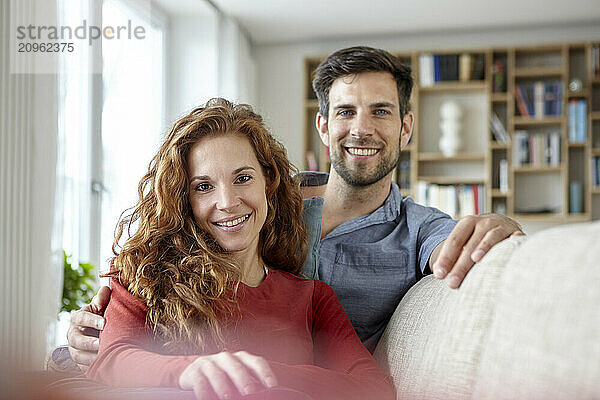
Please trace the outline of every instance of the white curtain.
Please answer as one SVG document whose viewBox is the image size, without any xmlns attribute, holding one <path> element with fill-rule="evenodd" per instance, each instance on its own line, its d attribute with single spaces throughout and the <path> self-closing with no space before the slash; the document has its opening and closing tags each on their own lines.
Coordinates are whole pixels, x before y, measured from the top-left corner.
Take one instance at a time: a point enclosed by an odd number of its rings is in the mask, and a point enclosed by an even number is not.
<svg viewBox="0 0 600 400">
<path fill-rule="evenodd" d="M 56 102 L 57 94 L 56 74 L 39 74 L 33 73 L 38 67 L 35 57 L 26 58 L 21 62 L 14 64 L 14 44 L 11 40 L 11 34 L 17 23 L 34 20 L 40 12 L 51 18 L 56 15 L 56 4 L 51 1 L 41 3 L 33 0 L 13 1 L 1 0 L 0 11 L 0 45 L 2 56 L 0 60 L 0 288 L 0 388 L 5 388 L 9 373 L 21 369 L 41 369 L 47 351 L 49 326 L 55 321 L 60 297 L 62 269 L 60 253 L 51 239 L 54 219 L 57 116 Z"/>
</svg>

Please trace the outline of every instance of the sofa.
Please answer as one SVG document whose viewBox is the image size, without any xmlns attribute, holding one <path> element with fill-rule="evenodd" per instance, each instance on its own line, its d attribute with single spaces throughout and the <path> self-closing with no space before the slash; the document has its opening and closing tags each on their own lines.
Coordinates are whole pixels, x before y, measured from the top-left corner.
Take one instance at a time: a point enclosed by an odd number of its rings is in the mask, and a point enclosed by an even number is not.
<svg viewBox="0 0 600 400">
<path fill-rule="evenodd" d="M 381 367 L 391 375 L 400 399 L 600 399 L 600 221 L 552 228 L 527 237 L 512 237 L 498 244 L 471 270 L 459 290 L 449 290 L 444 283 L 429 275 L 420 281 L 406 294 L 392 318 L 374 354 Z"/>
<path fill-rule="evenodd" d="M 409 290 L 399 305 L 374 353 L 379 365 L 391 376 L 400 399 L 600 399 L 600 221 L 553 228 L 527 237 L 522 236 L 510 238 L 493 247 L 471 271 L 459 289 L 452 290 L 432 276 L 425 277 Z M 68 352 L 64 348 L 54 351 L 55 356 L 68 359 Z M 87 397 L 80 392 L 76 398 Z"/>
</svg>

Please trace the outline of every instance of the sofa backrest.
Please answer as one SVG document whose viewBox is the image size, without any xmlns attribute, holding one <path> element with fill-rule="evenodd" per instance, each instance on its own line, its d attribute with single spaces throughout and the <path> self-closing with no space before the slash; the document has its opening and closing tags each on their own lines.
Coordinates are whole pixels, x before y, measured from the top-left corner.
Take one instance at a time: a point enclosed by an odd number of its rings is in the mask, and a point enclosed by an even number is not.
<svg viewBox="0 0 600 400">
<path fill-rule="evenodd" d="M 374 354 L 380 366 L 392 376 L 399 398 L 422 399 L 597 398 L 600 388 L 600 222 L 548 229 L 528 238 L 520 237 L 510 238 L 498 244 L 471 270 L 459 290 L 451 290 L 431 276 L 424 278 L 407 293 L 396 311 Z"/>
</svg>

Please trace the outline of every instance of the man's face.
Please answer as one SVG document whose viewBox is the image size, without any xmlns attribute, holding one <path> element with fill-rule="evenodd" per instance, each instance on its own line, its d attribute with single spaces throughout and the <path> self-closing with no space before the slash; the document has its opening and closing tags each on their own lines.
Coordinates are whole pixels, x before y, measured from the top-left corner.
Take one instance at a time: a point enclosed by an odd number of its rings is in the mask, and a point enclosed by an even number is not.
<svg viewBox="0 0 600 400">
<path fill-rule="evenodd" d="M 402 133 L 402 146 L 407 144 L 412 128 L 412 114 L 404 124 L 400 116 L 398 93 L 396 83 L 392 75 L 386 72 L 368 72 L 339 78 L 332 84 L 329 94 L 329 116 L 327 121 L 318 117 L 317 123 L 322 140 L 329 148 L 331 162 L 334 170 L 350 186 L 368 186 L 380 180 L 389 174 L 397 164 L 400 148 L 400 137 Z"/>
</svg>

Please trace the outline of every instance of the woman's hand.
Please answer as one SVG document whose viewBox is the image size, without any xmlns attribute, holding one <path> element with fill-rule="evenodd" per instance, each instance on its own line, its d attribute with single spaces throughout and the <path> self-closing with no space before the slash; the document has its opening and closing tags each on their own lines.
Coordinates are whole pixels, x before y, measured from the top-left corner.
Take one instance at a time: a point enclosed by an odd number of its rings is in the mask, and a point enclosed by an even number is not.
<svg viewBox="0 0 600 400">
<path fill-rule="evenodd" d="M 277 380 L 269 364 L 264 358 L 241 351 L 233 353 L 225 351 L 217 354 L 199 357 L 183 371 L 179 378 L 179 384 L 182 390 L 193 390 L 197 399 L 201 400 L 214 398 L 215 394 L 219 399 L 231 399 L 239 395 L 245 396 L 269 388 L 277 386 Z"/>
</svg>

